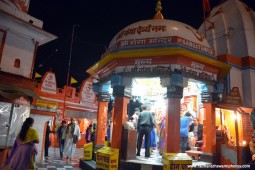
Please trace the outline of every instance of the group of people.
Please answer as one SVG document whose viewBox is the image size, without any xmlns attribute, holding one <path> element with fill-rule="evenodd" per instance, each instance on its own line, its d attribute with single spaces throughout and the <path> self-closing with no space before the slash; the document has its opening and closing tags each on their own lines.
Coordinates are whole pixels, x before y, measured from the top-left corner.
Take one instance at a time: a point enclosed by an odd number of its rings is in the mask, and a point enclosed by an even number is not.
<svg viewBox="0 0 255 170">
<path fill-rule="evenodd" d="M 139 108 L 136 108 L 131 120 L 135 128 L 137 128 L 138 133 L 137 146 L 137 156 L 140 156 L 141 147 L 144 139 L 145 157 L 150 157 L 150 148 L 156 147 L 158 144 L 158 149 L 160 154 L 164 154 L 165 138 L 165 131 L 166 125 L 165 120 L 165 116 L 161 116 L 159 122 L 155 117 L 155 113 L 150 111 L 151 106 L 147 104 L 141 106 L 142 111 L 141 113 Z M 198 118 L 194 118 L 192 114 L 187 111 L 180 119 L 180 152 L 183 153 L 187 150 L 193 149 L 196 145 L 196 141 L 201 141 L 203 138 L 203 125 L 200 123 Z M 155 140 L 155 136 L 157 136 L 159 140 Z"/>
<path fill-rule="evenodd" d="M 34 123 L 34 118 L 28 117 L 23 123 L 21 129 L 16 138 L 14 143 L 10 154 L 7 159 L 5 163 L 5 169 L 17 170 L 26 169 L 34 169 L 35 167 L 34 162 L 35 164 L 35 157 L 38 152 L 38 150 L 35 144 L 39 144 L 39 139 L 38 132 L 32 127 Z M 63 155 L 68 160 L 72 158 L 75 152 L 76 148 L 76 144 L 80 138 L 80 131 L 79 126 L 75 123 L 75 119 L 71 117 L 71 122 L 66 127 L 66 121 L 63 120 L 60 126 L 57 131 L 58 135 L 58 140 L 60 147 L 60 158 L 62 159 Z M 47 122 L 46 134 L 45 141 L 45 156 L 48 156 L 48 150 L 50 143 L 49 134 L 54 132 L 50 130 L 49 122 Z"/>
<path fill-rule="evenodd" d="M 67 162 L 70 158 L 70 162 L 75 152 L 77 143 L 80 138 L 80 130 L 79 126 L 75 123 L 75 119 L 73 118 L 71 118 L 71 122 L 67 125 L 65 120 L 62 121 L 61 124 L 57 130 L 57 142 L 59 143 L 60 159 L 63 159 L 63 157 L 66 157 Z M 46 134 L 45 141 L 45 152 L 44 154 L 46 158 L 48 155 L 48 149 L 49 147 L 51 142 L 50 141 L 49 134 L 55 132 L 50 130 L 49 122 L 47 122 Z"/>
<path fill-rule="evenodd" d="M 199 121 L 198 119 L 193 117 L 193 116 L 190 112 L 186 112 L 180 119 L 180 143 L 181 153 L 185 153 L 186 150 L 189 150 L 195 147 L 196 141 L 198 141 L 202 140 L 203 136 L 203 125 L 199 123 Z M 193 124 L 192 122 L 193 120 Z"/>
</svg>

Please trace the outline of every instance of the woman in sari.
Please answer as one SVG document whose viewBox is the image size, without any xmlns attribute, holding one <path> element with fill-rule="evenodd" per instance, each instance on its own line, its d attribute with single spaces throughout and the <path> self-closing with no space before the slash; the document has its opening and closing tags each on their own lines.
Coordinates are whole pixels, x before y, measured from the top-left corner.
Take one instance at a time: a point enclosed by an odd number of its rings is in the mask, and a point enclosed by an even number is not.
<svg viewBox="0 0 255 170">
<path fill-rule="evenodd" d="M 160 124 L 160 128 L 159 143 L 158 147 L 159 151 L 159 153 L 161 156 L 164 152 L 165 146 L 165 134 L 166 136 L 165 132 L 166 124 L 165 116 L 162 116 L 161 122 Z"/>
<path fill-rule="evenodd" d="M 11 153 L 5 163 L 8 168 L 12 170 L 27 170 L 34 169 L 35 156 L 37 153 L 37 149 L 35 145 L 35 143 L 39 143 L 39 139 L 38 134 L 36 130 L 32 128 L 33 122 L 34 124 L 34 119 L 30 117 L 28 117 L 23 124 L 19 133 L 14 143 Z"/>
<path fill-rule="evenodd" d="M 75 123 L 75 119 L 73 118 L 71 118 L 71 123 L 68 124 L 66 130 L 65 128 L 65 132 L 63 134 L 62 139 L 65 139 L 65 143 L 63 153 L 64 157 L 66 157 L 67 161 L 68 161 L 70 157 L 70 162 L 75 153 L 76 147 L 76 145 L 78 141 L 81 137 L 80 136 L 80 130 L 79 126 Z"/>
</svg>

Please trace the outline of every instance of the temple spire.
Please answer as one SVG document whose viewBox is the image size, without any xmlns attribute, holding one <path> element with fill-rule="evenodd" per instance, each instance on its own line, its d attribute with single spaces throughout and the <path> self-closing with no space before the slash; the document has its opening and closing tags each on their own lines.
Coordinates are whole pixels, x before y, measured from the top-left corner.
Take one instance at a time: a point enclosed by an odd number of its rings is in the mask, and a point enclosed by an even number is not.
<svg viewBox="0 0 255 170">
<path fill-rule="evenodd" d="M 164 19 L 164 18 L 161 12 L 162 10 L 161 0 L 157 0 L 156 6 L 155 11 L 156 9 L 156 14 L 154 15 L 154 19 Z"/>
</svg>

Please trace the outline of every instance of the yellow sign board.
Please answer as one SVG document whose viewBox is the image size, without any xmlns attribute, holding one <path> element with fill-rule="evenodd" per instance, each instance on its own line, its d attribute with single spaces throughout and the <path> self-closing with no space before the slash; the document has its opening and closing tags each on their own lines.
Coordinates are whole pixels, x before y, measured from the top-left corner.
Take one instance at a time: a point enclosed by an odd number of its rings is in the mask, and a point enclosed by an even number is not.
<svg viewBox="0 0 255 170">
<path fill-rule="evenodd" d="M 83 160 L 92 160 L 93 145 L 93 142 L 89 142 L 91 143 L 88 143 L 84 145 L 83 154 Z"/>
<path fill-rule="evenodd" d="M 100 168 L 106 170 L 118 170 L 118 163 L 119 155 L 119 151 L 120 150 L 105 146 L 104 147 L 100 149 L 97 151 L 96 160 L 96 168 Z"/>
<path fill-rule="evenodd" d="M 50 108 L 58 108 L 58 103 L 56 102 L 42 100 L 38 100 L 37 98 L 36 102 L 36 106 L 38 106 Z"/>
<path fill-rule="evenodd" d="M 192 165 L 192 158 L 190 157 L 185 153 L 164 153 L 163 162 L 163 170 L 191 170 L 192 168 L 188 166 L 191 165 Z"/>
</svg>

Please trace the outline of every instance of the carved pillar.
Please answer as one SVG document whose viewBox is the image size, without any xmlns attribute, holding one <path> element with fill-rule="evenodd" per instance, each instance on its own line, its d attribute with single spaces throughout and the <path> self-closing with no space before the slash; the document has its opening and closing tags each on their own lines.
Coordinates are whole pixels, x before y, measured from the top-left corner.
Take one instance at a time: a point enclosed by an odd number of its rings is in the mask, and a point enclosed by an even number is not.
<svg viewBox="0 0 255 170">
<path fill-rule="evenodd" d="M 111 146 L 114 148 L 121 149 L 122 127 L 123 128 L 124 123 L 126 122 L 128 118 L 127 111 L 127 105 L 129 102 L 129 97 L 125 92 L 125 86 L 116 86 L 114 87 L 113 88 L 113 94 L 115 98 L 114 111 L 113 120 L 112 141 Z"/>
<path fill-rule="evenodd" d="M 204 145 L 203 146 L 203 151 L 206 152 L 212 153 L 216 153 L 216 127 L 215 118 L 216 120 L 215 113 L 215 104 L 211 103 L 205 103 L 203 104 L 204 108 L 204 113 L 203 128 L 203 141 Z"/>
</svg>

